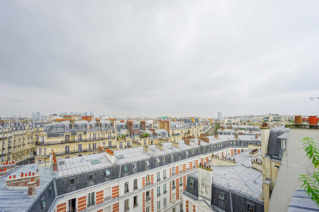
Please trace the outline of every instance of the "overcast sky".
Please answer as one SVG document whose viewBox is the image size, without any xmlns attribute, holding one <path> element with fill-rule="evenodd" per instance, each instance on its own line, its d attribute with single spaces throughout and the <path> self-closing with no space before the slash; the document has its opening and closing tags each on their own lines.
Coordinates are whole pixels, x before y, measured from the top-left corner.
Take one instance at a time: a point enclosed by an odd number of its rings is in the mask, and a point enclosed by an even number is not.
<svg viewBox="0 0 319 212">
<path fill-rule="evenodd" d="M 23 115 L 30 116 L 31 112 L 39 111 L 44 114 L 75 111 L 82 112 L 91 110 L 96 114 L 102 114 L 120 116 L 158 116 L 162 115 L 181 116 L 197 116 L 216 117 L 219 110 L 225 115 L 258 114 L 270 113 L 319 115 L 319 100 L 310 100 L 310 96 L 319 96 L 319 1 L 228 1 L 224 0 L 216 1 L 95 1 L 23 1 L 3 0 L 0 7 L 0 116 Z"/>
</svg>

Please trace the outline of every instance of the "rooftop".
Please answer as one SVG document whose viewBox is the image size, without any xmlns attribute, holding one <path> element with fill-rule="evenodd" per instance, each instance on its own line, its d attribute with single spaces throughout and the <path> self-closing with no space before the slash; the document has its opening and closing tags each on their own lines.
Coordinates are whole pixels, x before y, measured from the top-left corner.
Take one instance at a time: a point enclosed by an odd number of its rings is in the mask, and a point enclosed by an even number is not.
<svg viewBox="0 0 319 212">
<path fill-rule="evenodd" d="M 25 212 L 28 208 L 37 198 L 41 194 L 44 189 L 51 181 L 55 175 L 52 171 L 52 167 L 47 167 L 39 169 L 40 179 L 40 186 L 36 188 L 36 194 L 32 197 L 28 197 L 28 187 L 23 187 L 7 188 L 6 184 L 7 176 L 0 177 L 0 211 L 2 210 L 8 212 L 18 212 L 22 211 Z M 11 171 L 10 175 L 20 176 L 21 173 L 36 172 L 37 168 L 38 168 L 36 164 L 32 164 L 30 165 L 19 166 L 15 168 L 15 169 Z"/>
</svg>

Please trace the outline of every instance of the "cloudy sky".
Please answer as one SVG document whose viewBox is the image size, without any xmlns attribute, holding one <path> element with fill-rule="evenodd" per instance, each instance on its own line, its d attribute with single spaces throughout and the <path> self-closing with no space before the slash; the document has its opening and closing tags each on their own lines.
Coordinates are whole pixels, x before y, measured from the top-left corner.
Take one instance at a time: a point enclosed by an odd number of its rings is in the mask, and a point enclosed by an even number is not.
<svg viewBox="0 0 319 212">
<path fill-rule="evenodd" d="M 96 114 L 103 114 L 119 116 L 158 116 L 162 115 L 181 116 L 199 116 L 216 117 L 219 110 L 225 115 L 278 113 L 285 114 L 319 114 L 319 100 L 310 100 L 310 96 L 319 96 L 319 1 L 211 1 L 44 1 L 23 1 L 3 0 L 0 7 L 0 116 L 23 115 L 30 116 L 31 112 L 39 111 L 44 114 L 57 113 L 65 111 L 82 112 L 91 110 Z"/>
</svg>

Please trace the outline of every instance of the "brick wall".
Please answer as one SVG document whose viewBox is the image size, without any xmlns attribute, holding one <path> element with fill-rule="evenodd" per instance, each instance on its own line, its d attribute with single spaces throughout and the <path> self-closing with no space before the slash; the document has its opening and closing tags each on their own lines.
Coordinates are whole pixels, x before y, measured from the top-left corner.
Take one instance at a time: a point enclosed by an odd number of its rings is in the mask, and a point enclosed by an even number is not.
<svg viewBox="0 0 319 212">
<path fill-rule="evenodd" d="M 145 177 L 143 177 L 142 180 L 142 187 L 145 187 Z"/>
<path fill-rule="evenodd" d="M 36 186 L 39 186 L 40 184 L 40 176 L 37 174 L 32 176 L 21 177 L 9 179 L 6 182 L 6 186 L 9 187 L 28 187 L 28 183 L 31 182 L 32 177 L 33 179 L 36 183 Z"/>
<path fill-rule="evenodd" d="M 186 184 L 187 186 L 186 180 L 186 176 L 183 176 L 183 189 L 186 190 Z"/>
<path fill-rule="evenodd" d="M 143 192 L 143 212 L 145 212 L 145 192 Z"/>
<path fill-rule="evenodd" d="M 154 189 L 152 189 L 151 192 L 151 211 L 154 212 Z"/>
<path fill-rule="evenodd" d="M 179 199 L 179 179 L 176 179 L 176 199 Z"/>
</svg>

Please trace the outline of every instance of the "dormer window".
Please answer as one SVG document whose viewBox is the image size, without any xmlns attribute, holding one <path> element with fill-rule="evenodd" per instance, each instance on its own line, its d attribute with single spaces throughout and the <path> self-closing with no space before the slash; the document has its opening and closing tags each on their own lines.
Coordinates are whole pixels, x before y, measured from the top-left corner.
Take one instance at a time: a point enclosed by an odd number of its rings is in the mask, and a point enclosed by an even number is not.
<svg viewBox="0 0 319 212">
<path fill-rule="evenodd" d="M 106 177 L 110 177 L 110 170 L 108 169 L 105 170 Z"/>
<path fill-rule="evenodd" d="M 127 172 L 128 170 L 128 166 L 126 164 L 124 167 L 124 172 Z"/>
<path fill-rule="evenodd" d="M 158 158 L 156 158 L 156 166 L 159 166 L 160 162 L 160 159 Z"/>
<path fill-rule="evenodd" d="M 146 160 L 145 163 L 145 169 L 148 170 L 150 165 L 149 160 Z"/>
</svg>

